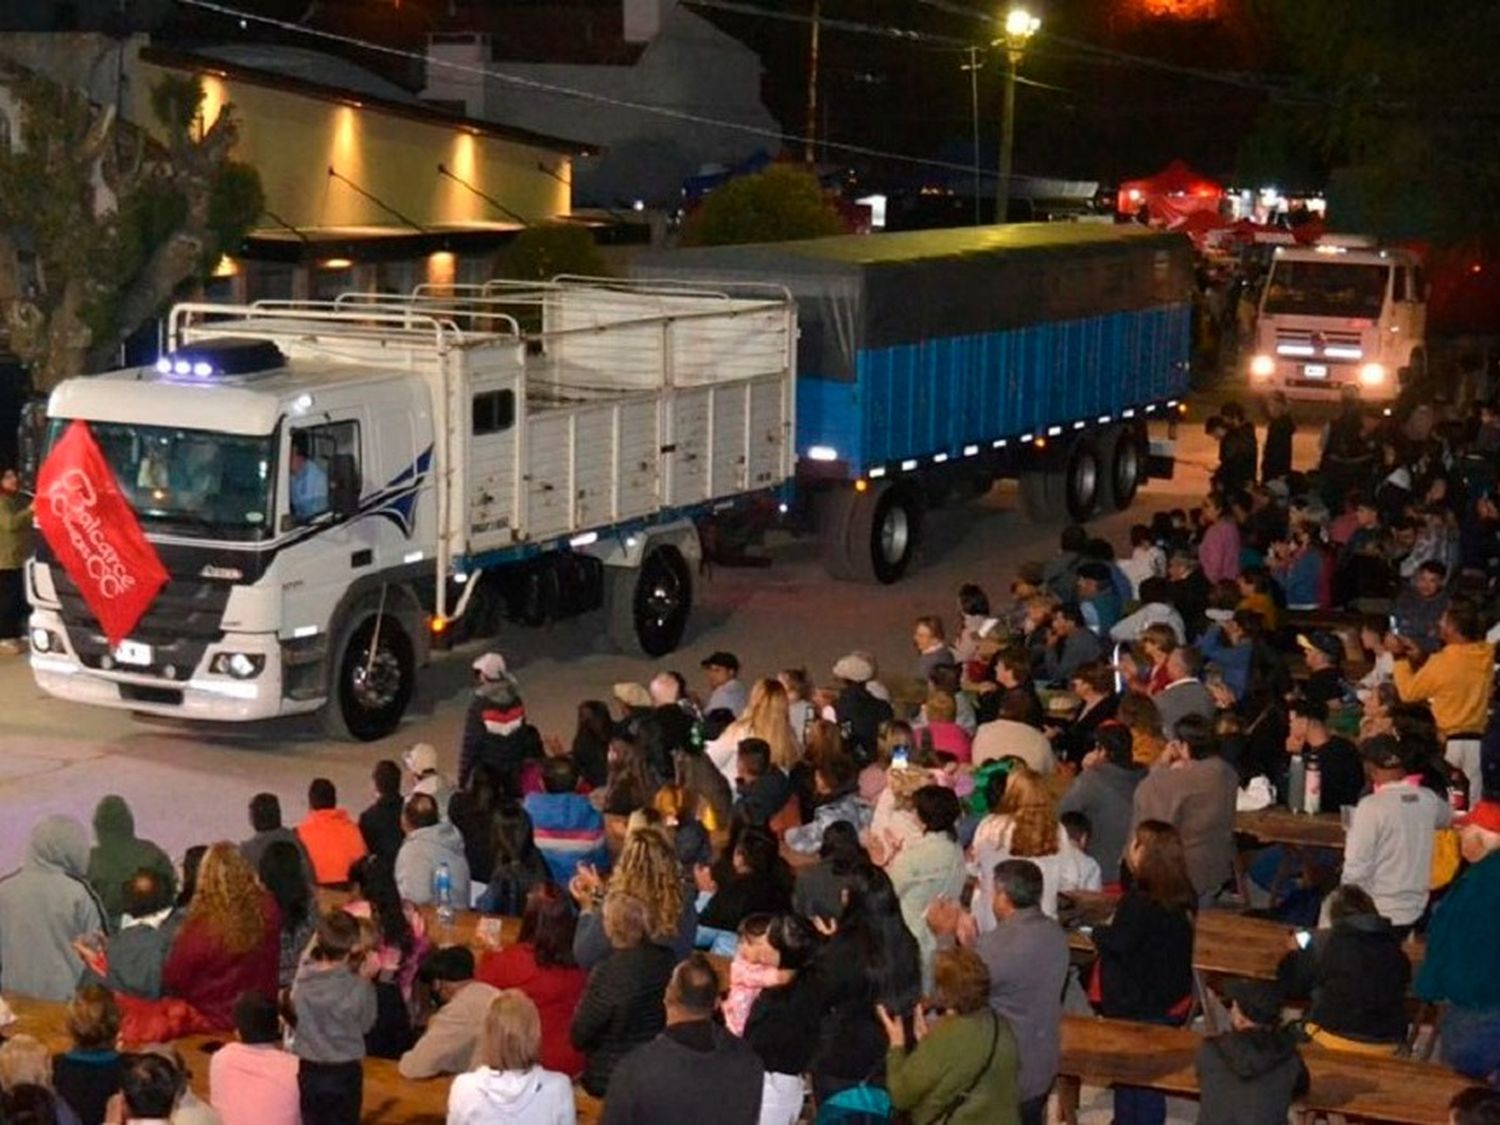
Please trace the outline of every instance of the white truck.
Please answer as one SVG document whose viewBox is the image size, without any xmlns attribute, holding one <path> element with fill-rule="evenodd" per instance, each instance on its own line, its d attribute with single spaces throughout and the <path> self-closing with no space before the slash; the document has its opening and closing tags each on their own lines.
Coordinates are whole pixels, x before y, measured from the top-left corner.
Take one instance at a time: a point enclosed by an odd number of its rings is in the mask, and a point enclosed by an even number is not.
<svg viewBox="0 0 1500 1125">
<path fill-rule="evenodd" d="M 393 296 L 351 293 L 333 302 L 263 302 L 250 306 L 182 303 L 169 314 L 166 352 L 155 367 L 68 380 L 48 402 L 49 443 L 75 419 L 85 420 L 171 578 L 125 641 L 109 644 L 75 584 L 44 543 L 28 566 L 31 666 L 39 686 L 64 699 L 169 716 L 237 722 L 320 710 L 332 733 L 369 741 L 396 729 L 433 642 L 461 625 L 482 636 L 504 615 L 539 622 L 604 607 L 613 640 L 653 656 L 677 647 L 689 616 L 700 545 L 694 518 L 750 503 L 777 503 L 794 472 L 795 309 L 785 290 L 763 284 L 723 287 L 563 278 L 544 284 L 494 282 Z"/>
<path fill-rule="evenodd" d="M 1427 356 L 1425 344 L 1426 290 L 1420 259 L 1411 251 L 1367 245 L 1359 238 L 1332 236 L 1312 247 L 1277 246 L 1262 295 L 1249 372 L 1251 388 L 1261 393 L 1281 389 L 1290 399 L 1336 401 L 1348 386 L 1356 387 L 1362 399 L 1379 403 L 1395 399 L 1405 378 L 1425 375 Z"/>
</svg>

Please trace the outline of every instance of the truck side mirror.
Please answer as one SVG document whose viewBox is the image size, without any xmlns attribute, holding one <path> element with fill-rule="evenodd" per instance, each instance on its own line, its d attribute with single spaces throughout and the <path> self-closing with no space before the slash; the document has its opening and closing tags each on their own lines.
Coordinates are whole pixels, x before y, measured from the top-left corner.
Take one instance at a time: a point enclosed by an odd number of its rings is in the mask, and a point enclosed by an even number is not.
<svg viewBox="0 0 1500 1125">
<path fill-rule="evenodd" d="M 339 520 L 350 518 L 358 512 L 361 490 L 360 476 L 355 457 L 349 454 L 335 454 L 330 458 L 328 478 L 329 508 Z"/>
</svg>

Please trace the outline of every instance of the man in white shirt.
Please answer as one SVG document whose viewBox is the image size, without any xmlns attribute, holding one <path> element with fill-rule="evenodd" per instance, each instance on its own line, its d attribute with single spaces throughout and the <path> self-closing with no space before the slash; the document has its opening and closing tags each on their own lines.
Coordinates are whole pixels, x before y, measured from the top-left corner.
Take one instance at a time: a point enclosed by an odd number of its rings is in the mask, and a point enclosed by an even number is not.
<svg viewBox="0 0 1500 1125">
<path fill-rule="evenodd" d="M 736 719 L 740 716 L 749 702 L 749 688 L 739 679 L 740 662 L 734 654 L 717 650 L 701 662 L 711 693 L 703 709 L 705 716 L 717 710 L 728 710 Z"/>
<path fill-rule="evenodd" d="M 1446 802 L 1424 786 L 1410 772 L 1398 741 L 1390 736 L 1378 736 L 1363 743 L 1361 753 L 1373 791 L 1356 805 L 1345 843 L 1343 882 L 1361 887 L 1369 893 L 1379 911 L 1398 931 L 1408 932 L 1425 910 L 1429 895 L 1435 831 L 1451 824 L 1451 810 Z"/>
</svg>

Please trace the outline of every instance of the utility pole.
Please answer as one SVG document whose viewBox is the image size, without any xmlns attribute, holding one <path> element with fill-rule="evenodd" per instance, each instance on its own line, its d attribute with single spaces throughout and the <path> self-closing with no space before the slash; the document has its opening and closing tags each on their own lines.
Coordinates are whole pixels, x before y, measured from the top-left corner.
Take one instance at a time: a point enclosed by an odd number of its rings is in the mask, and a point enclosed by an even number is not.
<svg viewBox="0 0 1500 1125">
<path fill-rule="evenodd" d="M 1007 13 L 1004 36 L 994 43 L 1005 51 L 1007 65 L 1005 76 L 1002 115 L 1002 127 L 996 199 L 996 223 L 1007 222 L 1012 159 L 1016 80 L 1018 67 L 1028 42 L 1039 28 L 1040 20 L 1019 7 Z"/>
<path fill-rule="evenodd" d="M 977 226 L 982 224 L 981 204 L 982 186 L 980 148 L 978 86 L 978 72 L 982 64 L 978 60 L 978 47 L 971 45 L 968 49 L 969 62 L 960 69 L 969 71 L 971 94 L 972 159 L 974 209 L 974 222 Z"/>
<path fill-rule="evenodd" d="M 804 154 L 805 163 L 812 164 L 816 162 L 816 140 L 818 133 L 818 91 L 820 56 L 820 28 L 822 0 L 813 0 L 810 29 L 807 99 Z"/>
</svg>

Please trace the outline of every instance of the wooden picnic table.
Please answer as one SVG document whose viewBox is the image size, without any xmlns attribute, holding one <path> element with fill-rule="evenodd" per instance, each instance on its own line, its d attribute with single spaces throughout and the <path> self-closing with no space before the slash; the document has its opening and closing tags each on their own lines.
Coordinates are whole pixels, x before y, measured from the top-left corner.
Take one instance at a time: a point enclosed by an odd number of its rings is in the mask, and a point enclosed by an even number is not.
<svg viewBox="0 0 1500 1125">
<path fill-rule="evenodd" d="M 1278 964 L 1290 949 L 1289 939 L 1294 929 L 1284 923 L 1223 910 L 1206 910 L 1199 913 L 1195 928 L 1193 963 L 1197 971 L 1214 976 L 1267 980 L 1276 980 Z M 1087 955 L 1095 952 L 1091 936 L 1076 929 L 1070 932 L 1070 947 L 1074 952 Z M 1413 937 L 1403 946 L 1415 969 L 1425 954 L 1425 942 Z M 1089 895 L 1082 905 L 1083 915 L 1098 918 L 1102 896 Z"/>
<path fill-rule="evenodd" d="M 1318 847 L 1342 851 L 1345 841 L 1345 830 L 1338 810 L 1311 815 L 1293 812 L 1284 806 L 1274 805 L 1259 810 L 1236 813 L 1235 830 L 1267 844 L 1282 844 L 1298 847 Z"/>
<path fill-rule="evenodd" d="M 1400 1058 L 1336 1052 L 1305 1043 L 1300 1051 L 1310 1073 L 1310 1090 L 1302 1106 L 1321 1113 L 1337 1113 L 1358 1121 L 1426 1125 L 1445 1120 L 1452 1096 L 1475 1083 L 1438 1064 Z M 1078 1084 L 1144 1086 L 1173 1095 L 1195 1097 L 1200 1093 L 1193 1060 L 1202 1038 L 1192 1030 L 1117 1020 L 1066 1015 L 1063 1022 L 1060 1082 L 1066 1121 L 1072 1122 Z"/>
</svg>

